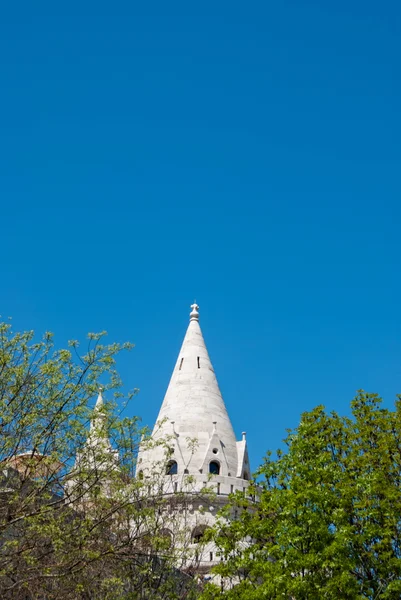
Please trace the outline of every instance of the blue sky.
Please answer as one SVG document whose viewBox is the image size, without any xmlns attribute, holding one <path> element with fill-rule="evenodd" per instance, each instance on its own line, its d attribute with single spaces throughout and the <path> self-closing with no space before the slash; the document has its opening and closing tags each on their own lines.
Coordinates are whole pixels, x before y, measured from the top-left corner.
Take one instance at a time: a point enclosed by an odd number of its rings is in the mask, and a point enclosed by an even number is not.
<svg viewBox="0 0 401 600">
<path fill-rule="evenodd" d="M 25 2 L 3 4 L 0 22 L 0 78 L 1 315 L 13 317 L 15 329 L 53 330 L 60 345 L 89 331 L 108 330 L 110 341 L 134 341 L 136 349 L 118 363 L 126 386 L 142 390 L 130 409 L 150 425 L 156 418 L 188 321 L 189 306 L 195 297 L 201 307 L 201 325 L 238 438 L 246 429 L 254 468 L 267 450 L 279 446 L 287 428 L 297 426 L 300 413 L 322 403 L 344 413 L 358 388 L 381 393 L 389 407 L 401 387 L 401 352 L 400 159 L 401 155 L 400 6 L 399 2 L 284 0 L 280 2 L 167 3 L 163 2 Z"/>
</svg>

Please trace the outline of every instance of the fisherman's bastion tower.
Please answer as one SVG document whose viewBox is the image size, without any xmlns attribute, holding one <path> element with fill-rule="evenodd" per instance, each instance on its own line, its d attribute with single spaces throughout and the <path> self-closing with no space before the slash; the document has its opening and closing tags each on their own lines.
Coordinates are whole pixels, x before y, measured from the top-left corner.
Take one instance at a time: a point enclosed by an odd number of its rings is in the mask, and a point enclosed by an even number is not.
<svg viewBox="0 0 401 600">
<path fill-rule="evenodd" d="M 164 399 L 151 438 L 157 443 L 139 450 L 136 475 L 141 478 L 152 477 L 158 464 L 162 466 L 161 478 L 164 492 L 173 502 L 175 496 L 185 497 L 187 502 L 182 514 L 190 544 L 195 548 L 206 528 L 214 524 L 217 512 L 227 503 L 229 494 L 238 491 L 246 493 L 250 476 L 250 469 L 245 431 L 237 442 L 203 337 L 199 322 L 199 305 L 193 304 L 188 328 Z M 210 569 L 219 559 L 212 544 L 202 545 L 197 570 L 201 573 L 208 573 Z M 205 494 L 204 489 L 212 489 L 212 494 Z M 163 439 L 165 443 L 158 444 Z"/>
</svg>

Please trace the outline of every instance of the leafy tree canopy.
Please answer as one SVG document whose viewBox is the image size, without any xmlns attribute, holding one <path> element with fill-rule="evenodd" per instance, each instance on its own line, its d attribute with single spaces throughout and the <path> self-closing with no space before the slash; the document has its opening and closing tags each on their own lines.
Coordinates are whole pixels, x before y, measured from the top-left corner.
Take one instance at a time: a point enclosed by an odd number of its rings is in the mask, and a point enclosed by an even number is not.
<svg viewBox="0 0 401 600">
<path fill-rule="evenodd" d="M 227 589 L 229 582 L 238 584 L 222 592 L 220 586 L 210 585 L 203 597 L 251 600 L 292 598 L 296 600 L 363 600 L 379 600 L 400 599 L 401 592 L 401 399 L 397 400 L 394 411 L 383 408 L 379 396 L 361 391 L 351 404 L 352 417 L 342 417 L 335 413 L 327 414 L 322 406 L 302 415 L 299 427 L 287 435 L 285 453 L 278 452 L 276 458 L 268 455 L 259 471 L 260 481 L 253 491 L 258 497 L 256 504 L 247 498 L 235 497 L 226 511 L 231 513 L 236 510 L 239 516 L 230 524 L 221 522 L 213 534 L 220 549 L 222 561 L 216 569 Z"/>
<path fill-rule="evenodd" d="M 178 569 L 183 548 L 166 541 L 166 519 L 173 528 L 173 517 L 169 515 L 165 497 L 157 492 L 157 480 L 143 481 L 134 477 L 135 462 L 141 434 L 136 418 L 120 418 L 116 403 L 110 401 L 90 409 L 101 382 L 108 396 L 123 401 L 116 366 L 116 358 L 121 351 L 131 349 L 131 344 L 103 345 L 104 334 L 90 334 L 86 349 L 82 354 L 76 341 L 70 342 L 68 349 L 55 349 L 52 334 L 46 334 L 41 341 L 35 341 L 33 332 L 14 333 L 9 323 L 0 323 L 0 595 L 3 600 L 123 600 L 189 598 L 192 585 Z"/>
</svg>

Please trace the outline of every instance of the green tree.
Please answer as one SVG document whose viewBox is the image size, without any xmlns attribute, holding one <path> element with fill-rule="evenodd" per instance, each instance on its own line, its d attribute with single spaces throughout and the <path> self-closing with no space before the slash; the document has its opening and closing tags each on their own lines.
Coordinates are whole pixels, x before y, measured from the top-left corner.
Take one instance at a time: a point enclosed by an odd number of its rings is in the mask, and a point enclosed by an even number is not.
<svg viewBox="0 0 401 600">
<path fill-rule="evenodd" d="M 33 332 L 13 333 L 9 323 L 0 323 L 0 593 L 2 600 L 106 600 L 154 598 L 190 598 L 193 581 L 176 570 L 186 550 L 166 538 L 165 521 L 174 522 L 165 497 L 158 492 L 158 480 L 144 481 L 134 477 L 135 459 L 142 434 L 136 418 L 122 418 L 116 408 L 126 400 L 119 391 L 121 383 L 115 367 L 119 352 L 132 348 L 130 344 L 103 345 L 103 334 L 90 334 L 86 352 L 80 354 L 77 342 L 70 342 L 68 349 L 56 350 L 50 333 L 36 343 Z M 114 396 L 114 401 L 101 404 L 93 410 L 88 406 L 97 392 L 101 381 L 108 397 Z"/>
<path fill-rule="evenodd" d="M 357 600 L 399 599 L 401 595 L 401 399 L 397 400 L 394 411 L 383 409 L 379 396 L 361 391 L 351 404 L 352 417 L 341 417 L 335 413 L 327 414 L 322 406 L 302 415 L 299 427 L 287 435 L 285 453 L 278 452 L 276 459 L 268 455 L 258 473 L 261 479 L 252 491 L 258 498 L 256 503 L 239 495 L 232 499 L 228 512 L 238 511 L 239 516 L 229 524 L 222 520 L 214 533 L 221 555 L 221 562 L 216 571 L 222 579 L 222 586 L 209 585 L 204 598 L 278 599 L 291 598 L 296 600 L 341 599 Z"/>
</svg>

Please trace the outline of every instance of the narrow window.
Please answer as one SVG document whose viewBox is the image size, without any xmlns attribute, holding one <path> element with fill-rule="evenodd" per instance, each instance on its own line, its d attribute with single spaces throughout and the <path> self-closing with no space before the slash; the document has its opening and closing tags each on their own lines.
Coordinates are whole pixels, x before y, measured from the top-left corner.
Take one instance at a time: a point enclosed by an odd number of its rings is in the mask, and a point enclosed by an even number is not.
<svg viewBox="0 0 401 600">
<path fill-rule="evenodd" d="M 183 364 L 184 358 L 181 358 L 180 365 L 179 366 L 179 370 L 181 370 Z"/>
<path fill-rule="evenodd" d="M 234 486 L 232 483 L 231 488 L 231 493 L 235 492 L 234 491 Z"/>
<path fill-rule="evenodd" d="M 211 461 L 209 465 L 209 473 L 216 475 L 219 475 L 220 473 L 220 464 L 216 461 Z"/>
<path fill-rule="evenodd" d="M 217 494 L 220 495 L 220 483 L 217 483 Z"/>
<path fill-rule="evenodd" d="M 200 357 L 197 357 L 197 361 L 198 369 L 200 369 Z"/>
<path fill-rule="evenodd" d="M 174 492 L 176 493 L 178 488 L 178 484 L 176 481 L 174 484 Z"/>
<path fill-rule="evenodd" d="M 176 461 L 169 461 L 166 467 L 166 474 L 169 475 L 176 475 L 178 471 L 178 466 Z"/>
<path fill-rule="evenodd" d="M 192 542 L 196 544 L 201 542 L 203 538 L 205 531 L 209 528 L 205 525 L 200 525 L 196 527 L 195 527 L 192 533 Z"/>
<path fill-rule="evenodd" d="M 210 552 L 210 561 L 213 561 L 213 552 Z"/>
</svg>

